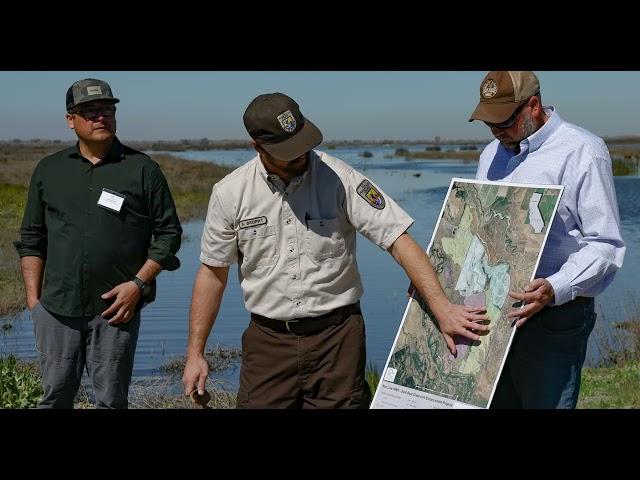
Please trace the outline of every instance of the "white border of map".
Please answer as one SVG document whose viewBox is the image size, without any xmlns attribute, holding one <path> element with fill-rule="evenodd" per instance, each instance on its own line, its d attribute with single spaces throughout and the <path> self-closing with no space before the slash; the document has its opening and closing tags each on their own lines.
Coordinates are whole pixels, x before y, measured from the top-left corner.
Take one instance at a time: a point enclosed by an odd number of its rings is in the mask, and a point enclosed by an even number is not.
<svg viewBox="0 0 640 480">
<path fill-rule="evenodd" d="M 413 296 L 408 302 L 406 308 L 384 368 L 370 408 L 375 409 L 481 409 L 477 406 L 453 400 L 447 397 L 432 394 L 393 383 L 395 375 L 395 369 L 388 367 L 390 361 L 411 305 L 414 300 Z M 541 189 L 559 189 L 558 197 L 549 221 L 549 225 L 541 245 L 531 279 L 534 279 L 544 247 L 562 195 L 565 187 L 561 185 L 549 185 L 486 181 L 458 178 L 452 178 L 428 247 L 426 251 L 429 252 L 436 236 L 450 193 L 454 183 L 471 183 L 481 185 L 492 185 Z M 504 353 L 498 373 L 486 408 L 489 408 L 516 330 L 513 328 L 507 347 Z"/>
</svg>

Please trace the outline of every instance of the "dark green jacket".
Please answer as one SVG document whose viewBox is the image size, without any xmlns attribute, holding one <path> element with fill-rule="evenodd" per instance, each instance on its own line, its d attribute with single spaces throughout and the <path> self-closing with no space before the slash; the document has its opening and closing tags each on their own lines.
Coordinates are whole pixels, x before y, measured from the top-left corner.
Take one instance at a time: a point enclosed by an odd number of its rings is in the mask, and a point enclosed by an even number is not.
<svg viewBox="0 0 640 480">
<path fill-rule="evenodd" d="M 106 158 L 94 166 L 81 155 L 77 145 L 46 157 L 39 162 L 32 175 L 21 230 L 21 240 L 14 243 L 20 256 L 36 256 L 46 260 L 41 302 L 51 312 L 67 316 L 93 316 L 102 313 L 114 300 L 104 301 L 99 297 L 119 284 L 131 280 L 148 258 L 155 260 L 166 270 L 176 270 L 180 264 L 176 254 L 180 247 L 182 230 L 166 180 L 157 163 L 146 155 L 123 145 L 114 137 L 112 148 Z M 104 188 L 124 195 L 125 199 L 119 213 L 97 205 Z M 145 302 L 155 300 L 155 280 Z"/>
</svg>

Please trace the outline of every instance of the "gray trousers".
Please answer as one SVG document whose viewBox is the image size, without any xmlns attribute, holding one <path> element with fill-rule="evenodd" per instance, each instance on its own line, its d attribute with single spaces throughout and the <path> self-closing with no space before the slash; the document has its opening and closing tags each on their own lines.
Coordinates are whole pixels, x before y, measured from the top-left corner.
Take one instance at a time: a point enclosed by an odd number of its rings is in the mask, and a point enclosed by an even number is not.
<svg viewBox="0 0 640 480">
<path fill-rule="evenodd" d="M 51 313 L 38 303 L 31 313 L 34 324 L 36 347 L 38 351 L 44 394 L 38 408 L 73 408 L 74 399 L 78 391 L 85 366 L 92 384 L 96 399 L 96 408 L 128 408 L 128 392 L 132 374 L 134 358 L 140 322 L 140 311 L 128 322 L 110 326 L 105 319 L 99 315 L 94 317 L 67 317 Z"/>
</svg>

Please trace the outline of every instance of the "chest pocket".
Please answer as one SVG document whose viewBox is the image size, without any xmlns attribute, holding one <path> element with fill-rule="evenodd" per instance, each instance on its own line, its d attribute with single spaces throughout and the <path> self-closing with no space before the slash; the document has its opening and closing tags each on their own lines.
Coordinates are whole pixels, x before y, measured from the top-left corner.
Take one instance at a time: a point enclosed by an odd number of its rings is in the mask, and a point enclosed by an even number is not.
<svg viewBox="0 0 640 480">
<path fill-rule="evenodd" d="M 340 224 L 337 218 L 329 219 L 308 220 L 308 229 L 305 233 L 305 245 L 307 253 L 315 262 L 319 262 L 330 259 L 339 257 L 343 255 L 345 251 L 345 241 L 340 228 Z"/>
<path fill-rule="evenodd" d="M 243 257 L 243 266 L 251 267 L 255 268 L 265 266 L 276 265 L 279 255 L 279 251 L 275 226 L 261 226 L 238 230 L 238 245 Z"/>
</svg>

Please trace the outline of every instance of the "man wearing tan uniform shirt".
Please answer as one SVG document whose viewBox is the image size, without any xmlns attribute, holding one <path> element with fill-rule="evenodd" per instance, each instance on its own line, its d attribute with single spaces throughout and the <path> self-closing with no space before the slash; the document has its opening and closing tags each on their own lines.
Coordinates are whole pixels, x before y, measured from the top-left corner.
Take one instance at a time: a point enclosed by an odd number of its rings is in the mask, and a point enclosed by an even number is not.
<svg viewBox="0 0 640 480">
<path fill-rule="evenodd" d="M 302 115 L 296 102 L 282 93 L 259 95 L 248 106 L 243 119 L 258 155 L 216 184 L 212 192 L 202 239 L 200 259 L 202 263 L 195 280 L 191 305 L 189 338 L 183 382 L 186 394 L 203 393 L 208 370 L 203 350 L 220 306 L 231 263 L 239 262 L 239 277 L 246 307 L 251 313 L 251 322 L 242 337 L 242 361 L 237 408 L 369 408 L 370 392 L 364 377 L 366 357 L 364 322 L 358 302 L 363 292 L 356 261 L 356 231 L 390 253 L 402 267 L 434 313 L 449 347 L 455 353 L 454 334 L 476 340 L 489 327 L 479 322 L 489 319 L 481 310 L 451 304 L 445 296 L 425 252 L 406 232 L 414 220 L 371 181 L 342 161 L 314 149 L 323 140 L 319 129 Z"/>
</svg>

